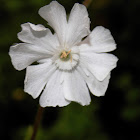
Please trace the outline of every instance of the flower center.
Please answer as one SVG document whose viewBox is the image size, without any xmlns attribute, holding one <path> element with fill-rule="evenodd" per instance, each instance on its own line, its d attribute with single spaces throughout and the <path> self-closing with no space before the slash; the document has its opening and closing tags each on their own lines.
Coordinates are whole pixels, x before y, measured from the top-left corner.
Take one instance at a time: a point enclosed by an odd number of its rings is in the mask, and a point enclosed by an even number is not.
<svg viewBox="0 0 140 140">
<path fill-rule="evenodd" d="M 70 53 L 72 51 L 70 50 L 71 51 L 66 52 L 68 51 L 62 51 L 62 53 L 60 55 L 60 59 L 63 61 L 67 61 L 71 59 L 72 61 L 72 57 Z"/>
<path fill-rule="evenodd" d="M 78 47 L 74 47 L 72 48 L 70 49 L 72 50 L 62 50 L 57 52 L 59 53 L 56 53 L 53 57 L 54 64 L 57 65 L 55 66 L 61 70 L 71 70 L 78 64 L 79 58 L 79 49 Z"/>
</svg>

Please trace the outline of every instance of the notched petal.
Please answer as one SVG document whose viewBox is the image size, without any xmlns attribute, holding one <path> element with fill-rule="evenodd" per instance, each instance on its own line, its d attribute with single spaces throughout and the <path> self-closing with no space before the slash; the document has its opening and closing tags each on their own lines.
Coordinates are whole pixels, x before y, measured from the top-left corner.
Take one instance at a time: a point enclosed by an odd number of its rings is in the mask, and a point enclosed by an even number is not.
<svg viewBox="0 0 140 140">
<path fill-rule="evenodd" d="M 90 49 L 85 49 L 85 52 L 83 48 L 82 47 L 82 51 L 80 51 L 80 62 L 84 64 L 87 69 L 100 81 L 103 81 L 110 72 L 112 70 L 116 67 L 118 59 L 117 57 L 112 54 L 104 53 L 96 53 L 94 52 Z M 84 45 L 84 46 L 88 48 L 89 47 Z"/>
<path fill-rule="evenodd" d="M 37 46 L 31 44 L 25 43 L 21 43 L 14 45 L 10 47 L 9 54 L 11 58 L 12 63 L 15 68 L 15 69 L 19 70 L 23 70 L 24 69 L 31 64 L 32 64 L 32 63 L 44 58 L 47 58 L 46 55 L 45 51 L 40 48 Z"/>
<path fill-rule="evenodd" d="M 29 66 L 27 67 L 26 72 L 26 77 L 24 83 L 24 91 L 31 95 L 33 98 L 37 98 L 45 86 L 48 81 L 49 77 L 52 75 L 55 70 L 56 69 L 52 66 L 51 61 L 47 60 L 49 61 L 46 61 L 46 63 L 37 65 Z"/>
<path fill-rule="evenodd" d="M 110 30 L 107 29 L 101 26 L 97 26 L 97 28 L 96 26 L 87 38 L 84 38 L 86 39 L 82 41 L 81 44 L 87 44 L 91 46 L 91 48 L 90 49 L 95 52 L 100 53 L 104 52 L 108 52 L 112 51 L 116 49 L 116 45 L 115 40 L 114 40 L 112 35 L 111 34 Z"/>
<path fill-rule="evenodd" d="M 39 101 L 41 106 L 43 107 L 50 106 L 56 107 L 57 106 L 62 107 L 67 105 L 71 102 L 69 101 L 67 99 L 66 100 L 64 96 L 63 85 L 61 82 L 61 78 L 63 78 L 60 76 L 63 76 L 61 71 L 57 70 L 51 75 L 51 76 L 45 88 L 45 89 L 42 94 Z"/>
<path fill-rule="evenodd" d="M 25 23 L 21 25 L 22 31 L 18 33 L 18 38 L 22 41 L 27 43 L 31 43 L 35 44 L 39 38 L 45 37 L 48 33 L 49 31 L 50 30 L 46 28 L 42 25 L 38 24 L 39 25 L 34 25 L 34 24 L 27 22 L 29 23 Z"/>
<path fill-rule="evenodd" d="M 39 15 L 47 21 L 50 26 L 54 29 L 57 34 L 59 41 L 61 45 L 64 45 L 65 39 L 65 38 L 67 31 L 66 32 L 67 27 L 66 12 L 63 6 L 56 1 L 52 1 L 50 4 L 43 7 L 39 9 Z"/>
<path fill-rule="evenodd" d="M 81 76 L 77 70 L 73 70 L 73 71 L 65 73 L 64 74 L 64 78 L 63 87 L 64 95 L 67 100 L 76 102 L 84 106 L 87 105 L 89 105 L 91 100 L 88 89 L 86 85 L 86 83 L 83 78 L 82 75 Z"/>
<path fill-rule="evenodd" d="M 89 34 L 90 32 L 90 19 L 89 19 L 87 10 L 85 6 L 81 4 L 76 3 L 73 7 L 70 14 L 68 22 L 68 30 L 66 36 L 66 43 L 70 46 L 77 45 L 77 43 L 79 43 L 82 39 L 83 38 Z"/>
</svg>

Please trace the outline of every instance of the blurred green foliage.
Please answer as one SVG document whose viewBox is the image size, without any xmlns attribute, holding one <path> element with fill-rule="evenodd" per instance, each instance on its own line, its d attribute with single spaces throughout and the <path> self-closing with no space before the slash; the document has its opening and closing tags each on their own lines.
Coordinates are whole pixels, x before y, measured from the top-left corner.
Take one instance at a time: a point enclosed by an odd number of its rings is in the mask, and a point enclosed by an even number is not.
<svg viewBox="0 0 140 140">
<path fill-rule="evenodd" d="M 140 128 L 140 90 L 139 79 L 140 63 L 139 54 L 140 50 L 139 43 L 139 37 L 138 30 L 140 22 L 139 15 L 140 0 L 93 0 L 88 8 L 89 16 L 91 20 L 91 31 L 96 25 L 101 25 L 110 29 L 112 34 L 114 37 L 117 44 L 117 50 L 113 53 L 119 57 L 118 67 L 112 72 L 112 77 L 105 97 L 98 98 L 92 95 L 92 102 L 89 106 L 83 107 L 76 103 L 72 103 L 68 106 L 63 108 L 50 108 L 52 107 L 45 108 L 43 119 L 37 136 L 37 140 L 72 140 L 70 139 L 77 140 L 124 140 L 128 139 L 139 140 L 140 138 L 139 132 Z M 29 140 L 32 132 L 32 126 L 38 106 L 38 99 L 34 100 L 27 94 L 23 92 L 25 70 L 19 72 L 14 69 L 8 54 L 9 48 L 12 44 L 20 42 L 17 38 L 17 34 L 21 29 L 20 25 L 26 22 L 30 22 L 36 24 L 42 24 L 48 27 L 47 22 L 42 19 L 38 14 L 39 8 L 51 2 L 51 0 L 0 0 L 0 74 L 0 122 L 1 120 L 0 129 L 0 139 L 17 140 L 21 139 L 24 140 Z M 78 0 L 57 0 L 66 8 L 68 15 L 75 1 L 76 2 L 82 3 L 82 0 L 76 1 Z"/>
</svg>

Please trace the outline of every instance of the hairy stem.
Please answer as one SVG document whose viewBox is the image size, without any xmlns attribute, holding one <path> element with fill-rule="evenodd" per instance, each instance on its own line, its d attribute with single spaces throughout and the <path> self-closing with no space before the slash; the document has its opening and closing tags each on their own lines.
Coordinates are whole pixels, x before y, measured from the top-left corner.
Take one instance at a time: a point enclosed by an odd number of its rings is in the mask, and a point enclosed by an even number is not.
<svg viewBox="0 0 140 140">
<path fill-rule="evenodd" d="M 31 140 L 35 140 L 37 133 L 41 120 L 44 108 L 43 108 L 40 106 L 39 106 L 36 116 L 34 124 L 33 131 L 32 135 Z"/>
</svg>

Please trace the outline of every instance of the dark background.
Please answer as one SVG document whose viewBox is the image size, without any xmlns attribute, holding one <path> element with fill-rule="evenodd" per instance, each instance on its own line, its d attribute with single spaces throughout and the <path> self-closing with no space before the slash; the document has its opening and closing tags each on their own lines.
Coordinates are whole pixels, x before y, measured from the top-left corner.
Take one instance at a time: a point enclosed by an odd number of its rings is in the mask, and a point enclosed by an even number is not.
<svg viewBox="0 0 140 140">
<path fill-rule="evenodd" d="M 37 136 L 37 140 L 112 140 L 140 140 L 140 84 L 139 80 L 140 64 L 140 51 L 139 38 L 140 36 L 138 31 L 140 24 L 140 0 L 92 0 L 92 1 L 88 8 L 89 15 L 91 22 L 91 30 L 98 25 L 102 25 L 110 30 L 117 44 L 117 49 L 113 52 L 119 59 L 117 68 L 112 71 L 112 76 L 105 96 L 99 98 L 95 96 L 91 95 L 92 101 L 90 105 L 84 107 L 76 103 L 72 103 L 66 107 L 62 108 L 56 107 L 57 108 L 46 107 L 43 116 L 42 122 Z M 0 139 L 5 140 L 29 140 L 32 132 L 32 126 L 38 106 L 38 99 L 35 100 L 29 95 L 23 91 L 24 83 L 25 70 L 19 72 L 14 69 L 8 54 L 9 48 L 12 44 L 20 42 L 17 38 L 17 33 L 21 31 L 20 25 L 26 22 L 30 22 L 36 24 L 44 24 L 47 28 L 47 22 L 38 15 L 39 8 L 50 3 L 51 0 L 0 0 Z M 68 15 L 75 2 L 82 3 L 82 0 L 57 0 L 66 8 Z"/>
</svg>

